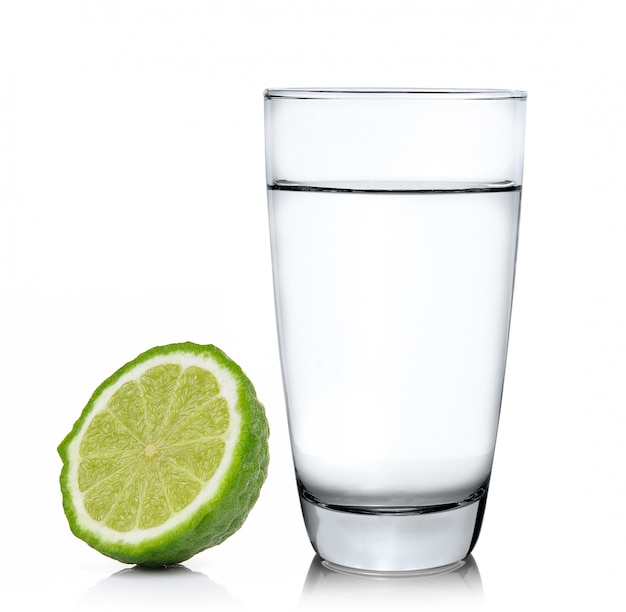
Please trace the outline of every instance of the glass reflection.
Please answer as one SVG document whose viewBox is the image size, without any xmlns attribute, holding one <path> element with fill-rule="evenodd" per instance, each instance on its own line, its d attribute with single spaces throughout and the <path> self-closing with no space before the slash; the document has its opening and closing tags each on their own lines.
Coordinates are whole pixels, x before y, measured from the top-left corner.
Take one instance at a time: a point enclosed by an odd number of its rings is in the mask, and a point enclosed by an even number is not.
<svg viewBox="0 0 626 612">
<path fill-rule="evenodd" d="M 356 605 L 361 610 L 378 610 L 387 609 L 390 603 L 394 605 L 394 610 L 411 609 L 427 604 L 430 610 L 445 610 L 449 609 L 478 610 L 484 609 L 484 594 L 479 569 L 474 559 L 471 555 L 463 561 L 448 567 L 430 571 L 396 574 L 368 574 L 354 572 L 328 564 L 316 556 L 311 563 L 301 595 L 300 606 L 301 610 L 325 607 L 338 609 Z"/>
</svg>

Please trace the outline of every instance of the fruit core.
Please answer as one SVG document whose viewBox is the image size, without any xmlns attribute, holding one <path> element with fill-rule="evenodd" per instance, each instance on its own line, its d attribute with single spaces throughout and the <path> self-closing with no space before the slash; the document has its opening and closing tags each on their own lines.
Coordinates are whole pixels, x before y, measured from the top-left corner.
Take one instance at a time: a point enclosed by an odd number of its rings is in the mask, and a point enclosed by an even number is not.
<svg viewBox="0 0 626 612">
<path fill-rule="evenodd" d="M 157 446 L 153 444 L 150 444 L 146 446 L 145 450 L 145 454 L 147 457 L 151 457 L 155 455 L 158 451 L 159 450 Z"/>
</svg>

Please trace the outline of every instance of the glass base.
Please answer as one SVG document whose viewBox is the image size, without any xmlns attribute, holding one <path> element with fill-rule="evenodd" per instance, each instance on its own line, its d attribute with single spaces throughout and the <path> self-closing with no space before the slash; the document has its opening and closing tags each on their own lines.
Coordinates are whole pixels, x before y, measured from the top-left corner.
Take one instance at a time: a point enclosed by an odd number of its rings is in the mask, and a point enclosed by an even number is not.
<svg viewBox="0 0 626 612">
<path fill-rule="evenodd" d="M 479 534 L 487 498 L 487 486 L 467 500 L 451 508 L 425 507 L 392 511 L 324 505 L 302 489 L 300 494 L 301 504 L 305 523 L 311 543 L 321 559 L 335 566 L 365 573 L 412 572 L 450 566 L 462 560 L 472 551 Z"/>
</svg>

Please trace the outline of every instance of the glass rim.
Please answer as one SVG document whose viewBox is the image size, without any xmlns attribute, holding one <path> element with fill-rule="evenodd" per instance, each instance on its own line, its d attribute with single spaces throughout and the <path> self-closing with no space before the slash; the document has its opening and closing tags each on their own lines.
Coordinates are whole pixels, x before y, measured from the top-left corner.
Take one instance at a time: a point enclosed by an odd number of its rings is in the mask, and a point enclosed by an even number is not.
<svg viewBox="0 0 626 612">
<path fill-rule="evenodd" d="M 374 87 L 364 88 L 351 87 L 347 88 L 336 88 L 288 88 L 266 89 L 263 96 L 267 100 L 277 100 L 281 99 L 300 100 L 383 99 L 434 99 L 487 100 L 527 99 L 527 92 L 522 90 L 503 89 L 455 88 L 378 88 Z"/>
</svg>

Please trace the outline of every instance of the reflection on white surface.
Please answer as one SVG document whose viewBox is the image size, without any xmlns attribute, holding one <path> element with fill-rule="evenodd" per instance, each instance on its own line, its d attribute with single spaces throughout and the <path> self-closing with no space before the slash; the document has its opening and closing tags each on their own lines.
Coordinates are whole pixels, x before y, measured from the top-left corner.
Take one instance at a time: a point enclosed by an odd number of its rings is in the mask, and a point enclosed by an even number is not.
<svg viewBox="0 0 626 612">
<path fill-rule="evenodd" d="M 319 609 L 344 609 L 354 606 L 361 610 L 385 610 L 391 603 L 394 610 L 409 609 L 413 610 L 427 604 L 430 610 L 483 610 L 485 605 L 483 589 L 480 574 L 475 559 L 471 555 L 462 562 L 442 569 L 411 574 L 381 575 L 369 575 L 349 572 L 329 567 L 317 555 L 312 562 L 302 592 L 300 603 L 300 610 Z"/>
<path fill-rule="evenodd" d="M 148 609 L 152 611 L 177 609 L 194 610 L 216 609 L 221 610 L 242 610 L 243 606 L 222 586 L 212 581 L 204 574 L 179 565 L 166 568 L 148 569 L 137 566 L 119 571 L 102 580 L 82 595 L 76 603 L 77 610 L 103 610 L 121 612 L 126 610 L 133 611 Z"/>
</svg>

